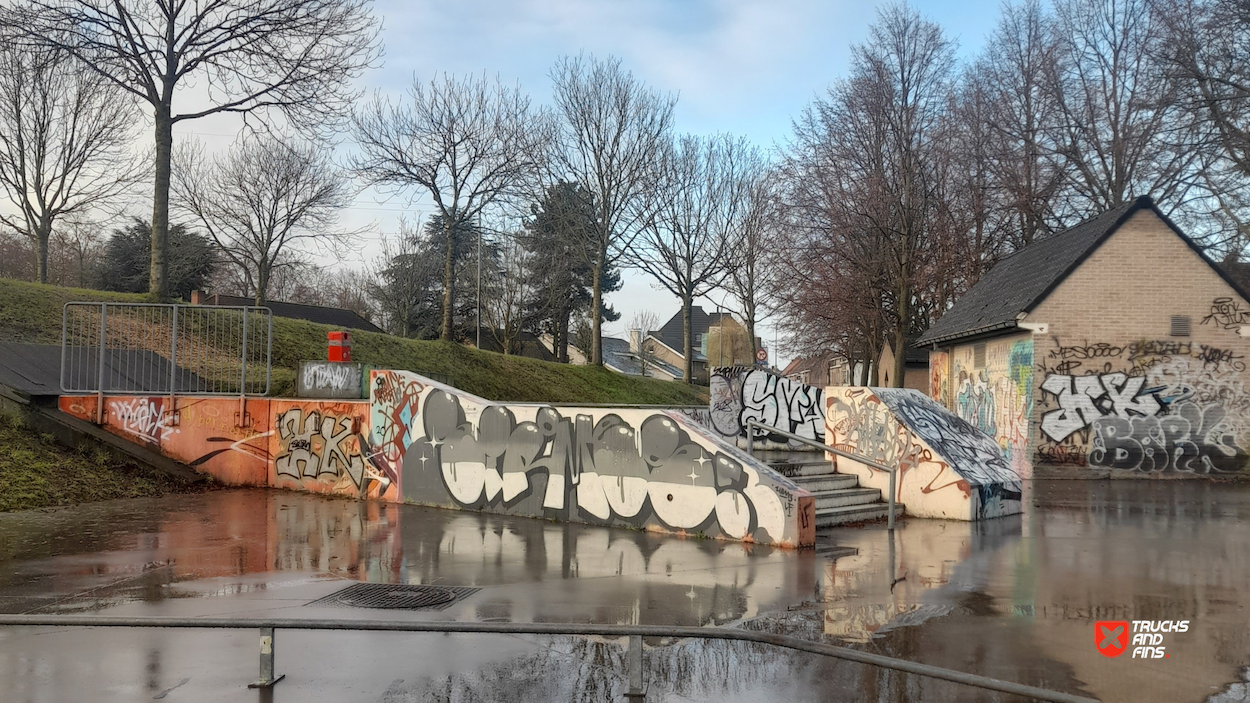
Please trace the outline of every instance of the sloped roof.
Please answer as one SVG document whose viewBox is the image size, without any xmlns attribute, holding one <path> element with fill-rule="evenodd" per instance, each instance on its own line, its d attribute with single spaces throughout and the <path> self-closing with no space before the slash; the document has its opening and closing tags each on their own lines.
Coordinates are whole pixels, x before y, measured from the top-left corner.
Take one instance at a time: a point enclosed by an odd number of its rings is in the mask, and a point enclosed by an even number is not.
<svg viewBox="0 0 1250 703">
<path fill-rule="evenodd" d="M 1150 209 L 1227 282 L 1244 297 L 1240 287 L 1233 281 L 1146 196 L 1142 196 L 1091 218 L 1069 229 L 1039 241 L 1002 260 L 989 271 L 915 342 L 917 346 L 939 343 L 1012 330 L 1017 327 L 1017 317 L 1035 308 L 1043 300 L 1130 217 L 1139 210 Z"/>
<path fill-rule="evenodd" d="M 603 359 L 605 365 L 625 375 L 642 376 L 642 361 L 637 354 L 631 351 L 629 341 L 624 339 L 606 336 L 601 339 Z M 682 370 L 653 357 L 648 364 L 677 379 L 681 379 L 684 375 Z"/>
<path fill-rule="evenodd" d="M 656 338 L 681 355 L 684 344 L 683 313 L 679 310 L 658 330 L 651 331 L 647 334 Z M 711 327 L 723 318 L 734 320 L 729 313 L 706 313 L 701 306 L 695 305 L 691 307 L 691 323 L 693 339 L 692 343 L 696 360 L 704 360 L 698 349 L 697 337 L 701 334 L 706 334 Z"/>
<path fill-rule="evenodd" d="M 335 327 L 353 329 L 379 333 L 384 331 L 354 311 L 346 309 L 277 301 L 268 301 L 264 306 L 270 308 L 275 316 L 302 320 Z M 206 304 L 222 306 L 247 306 L 255 304 L 253 299 L 237 296 L 215 294 L 208 297 Z"/>
</svg>

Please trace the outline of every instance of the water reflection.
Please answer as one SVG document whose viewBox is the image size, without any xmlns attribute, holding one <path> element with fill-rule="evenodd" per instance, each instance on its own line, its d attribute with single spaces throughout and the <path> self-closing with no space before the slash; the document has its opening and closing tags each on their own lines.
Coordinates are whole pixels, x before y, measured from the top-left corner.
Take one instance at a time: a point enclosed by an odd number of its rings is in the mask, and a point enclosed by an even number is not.
<svg viewBox="0 0 1250 703">
<path fill-rule="evenodd" d="M 288 617 L 323 613 L 302 605 L 338 587 L 337 579 L 472 586 L 482 590 L 445 611 L 386 617 L 739 626 L 854 646 L 902 658 L 1110 700 L 1245 700 L 1250 652 L 1246 586 L 1250 581 L 1250 486 L 1169 482 L 1041 482 L 1024 515 L 976 524 L 916 519 L 904 521 L 892 540 L 883 526 L 836 529 L 820 538 L 856 551 L 832 561 L 813 553 L 479 514 L 360 502 L 264 490 L 231 491 L 0 516 L 0 608 L 13 612 L 126 608 L 129 613 L 210 614 L 280 606 Z M 293 682 L 312 671 L 326 700 L 608 700 L 624 691 L 623 643 L 595 638 L 498 638 L 388 639 L 422 653 L 419 667 L 410 655 L 381 656 L 373 634 L 324 633 L 299 636 L 312 653 L 287 666 Z M 647 643 L 647 669 L 654 700 L 1011 700 L 972 689 L 744 643 L 681 641 Z M 140 685 L 150 698 L 167 691 L 169 699 L 212 700 L 197 658 L 171 633 L 133 633 L 122 639 L 126 664 L 95 675 Z M 1169 641 L 1167 660 L 1107 659 L 1096 654 L 1092 638 L 1095 619 L 1189 619 L 1190 631 Z M 0 632 L 0 659 L 24 662 L 32 643 Z M 378 669 L 365 686 L 353 665 L 341 667 L 343 642 Z M 250 638 L 236 651 L 222 649 L 218 661 L 254 660 Z M 65 640 L 47 639 L 39 656 L 56 658 Z M 10 667 L 4 677 L 29 685 L 31 675 Z M 74 661 L 57 666 L 58 676 L 75 676 Z M 438 658 L 453 640 L 466 649 Z M 114 642 L 115 632 L 91 642 Z"/>
</svg>

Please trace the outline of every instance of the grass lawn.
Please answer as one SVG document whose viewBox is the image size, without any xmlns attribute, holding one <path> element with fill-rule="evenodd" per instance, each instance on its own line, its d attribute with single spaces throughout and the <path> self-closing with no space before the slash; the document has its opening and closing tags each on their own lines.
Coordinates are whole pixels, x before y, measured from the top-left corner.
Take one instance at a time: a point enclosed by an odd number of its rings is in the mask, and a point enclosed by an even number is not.
<svg viewBox="0 0 1250 703">
<path fill-rule="evenodd" d="M 0 512 L 76 504 L 109 499 L 154 496 L 175 492 L 196 492 L 210 489 L 214 485 L 209 482 L 190 483 L 157 470 L 118 460 L 107 451 L 74 451 L 55 443 L 52 439 L 25 427 L 18 418 L 8 415 L 0 415 L 0 484 Z"/>
<path fill-rule="evenodd" d="M 379 368 L 400 369 L 448 377 L 456 387 L 488 399 L 512 401 L 688 405 L 706 405 L 707 389 L 699 386 L 626 376 L 602 368 L 551 363 L 528 358 L 479 351 L 453 343 L 414 340 L 353 330 L 353 360 Z M 147 296 L 77 289 L 0 279 L 0 339 L 32 343 L 60 344 L 62 306 L 69 301 L 147 302 Z M 273 347 L 273 395 L 294 395 L 294 376 L 300 360 L 325 359 L 327 326 L 275 316 Z"/>
</svg>

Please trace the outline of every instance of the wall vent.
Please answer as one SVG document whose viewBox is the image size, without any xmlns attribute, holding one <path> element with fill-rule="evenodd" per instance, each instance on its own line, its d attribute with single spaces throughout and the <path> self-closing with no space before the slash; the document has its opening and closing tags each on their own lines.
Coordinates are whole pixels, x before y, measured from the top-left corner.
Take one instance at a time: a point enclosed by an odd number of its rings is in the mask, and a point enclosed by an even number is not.
<svg viewBox="0 0 1250 703">
<path fill-rule="evenodd" d="M 1177 337 L 1187 337 L 1191 335 L 1191 320 L 1190 316 L 1174 316 L 1170 317 L 1170 336 Z"/>
<path fill-rule="evenodd" d="M 973 351 L 974 361 L 973 366 L 978 369 L 986 367 L 986 343 L 980 343 L 975 345 L 974 346 Z"/>
</svg>

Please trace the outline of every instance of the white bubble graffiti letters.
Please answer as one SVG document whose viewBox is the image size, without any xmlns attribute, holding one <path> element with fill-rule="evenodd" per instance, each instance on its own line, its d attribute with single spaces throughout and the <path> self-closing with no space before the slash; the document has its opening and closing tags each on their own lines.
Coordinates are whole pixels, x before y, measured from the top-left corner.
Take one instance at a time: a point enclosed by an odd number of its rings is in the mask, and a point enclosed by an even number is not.
<svg viewBox="0 0 1250 703">
<path fill-rule="evenodd" d="M 1061 441 L 1073 433 L 1086 428 L 1102 417 L 1113 416 L 1121 418 L 1152 417 L 1163 408 L 1153 389 L 1142 390 L 1146 381 L 1145 377 L 1130 377 L 1122 373 L 1105 374 L 1074 377 L 1062 374 L 1050 374 L 1041 385 L 1042 390 L 1055 396 L 1060 407 L 1042 415 L 1041 429 L 1052 441 Z"/>
<path fill-rule="evenodd" d="M 110 411 L 121 421 L 120 428 L 124 431 L 137 436 L 149 442 L 158 443 L 166 439 L 177 430 L 173 425 L 175 414 L 163 412 L 164 398 L 134 398 L 126 400 L 109 400 Z"/>
</svg>

